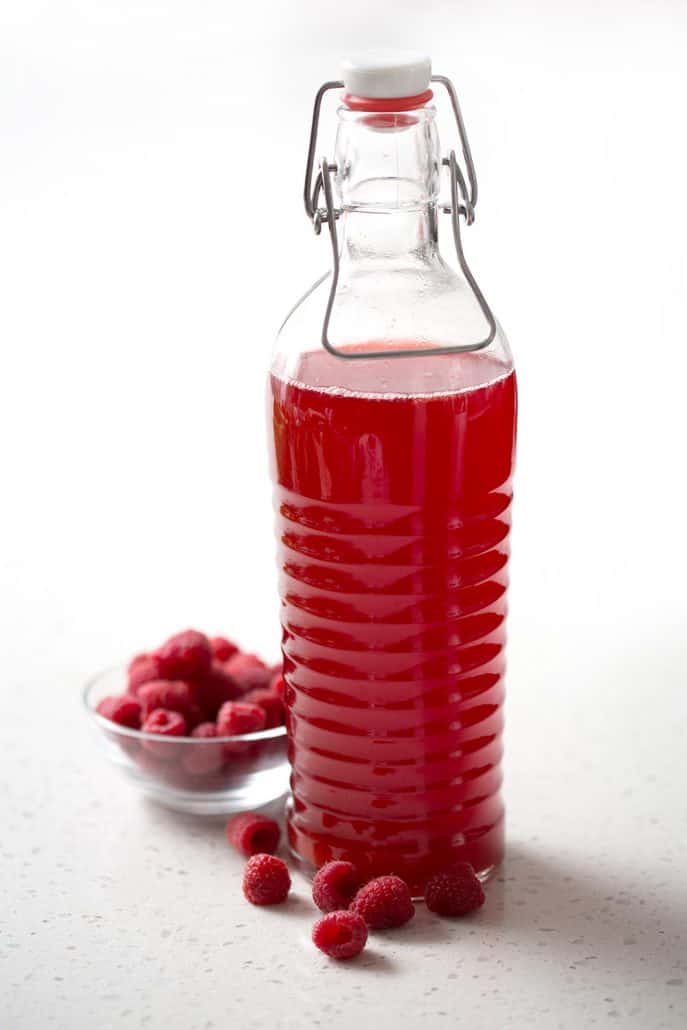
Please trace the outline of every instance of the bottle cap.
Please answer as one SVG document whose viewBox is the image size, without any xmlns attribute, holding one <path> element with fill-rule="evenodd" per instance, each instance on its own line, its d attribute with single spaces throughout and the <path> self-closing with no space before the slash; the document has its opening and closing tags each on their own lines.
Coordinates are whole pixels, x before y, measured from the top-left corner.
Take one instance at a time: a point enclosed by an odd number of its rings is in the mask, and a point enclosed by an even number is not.
<svg viewBox="0 0 687 1030">
<path fill-rule="evenodd" d="M 414 97 L 427 91 L 430 85 L 431 73 L 431 61 L 429 57 L 419 53 L 398 51 L 385 51 L 381 50 L 357 54 L 343 60 L 341 64 L 342 77 L 346 93 L 355 97 L 374 99 L 386 99 Z"/>
</svg>

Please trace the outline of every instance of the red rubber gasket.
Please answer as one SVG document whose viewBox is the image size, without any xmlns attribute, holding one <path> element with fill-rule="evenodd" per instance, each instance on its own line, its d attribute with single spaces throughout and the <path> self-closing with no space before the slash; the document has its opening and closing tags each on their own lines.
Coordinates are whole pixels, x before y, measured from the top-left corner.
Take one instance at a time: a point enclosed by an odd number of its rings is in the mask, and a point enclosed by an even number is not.
<svg viewBox="0 0 687 1030">
<path fill-rule="evenodd" d="M 350 110 L 365 112 L 391 112 L 415 110 L 427 104 L 433 97 L 433 93 L 430 88 L 423 92 L 414 96 L 394 98 L 372 98 L 362 97 L 346 93 L 343 96 L 343 102 Z"/>
</svg>

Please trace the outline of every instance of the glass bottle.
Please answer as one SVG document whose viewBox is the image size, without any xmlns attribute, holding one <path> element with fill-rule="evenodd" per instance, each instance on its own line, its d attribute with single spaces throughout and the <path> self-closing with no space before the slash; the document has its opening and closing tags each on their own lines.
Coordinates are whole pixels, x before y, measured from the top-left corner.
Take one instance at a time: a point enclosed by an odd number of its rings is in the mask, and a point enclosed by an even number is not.
<svg viewBox="0 0 687 1030">
<path fill-rule="evenodd" d="M 269 402 L 271 465 L 274 482 L 292 792 L 288 814 L 290 848 L 309 870 L 337 857 L 353 861 L 364 876 L 398 873 L 419 896 L 429 875 L 456 860 L 467 860 L 484 876 L 502 860 L 504 836 L 500 770 L 508 550 L 516 417 L 516 383 L 509 347 L 463 257 L 457 209 L 472 220 L 477 186 L 459 109 L 449 80 L 434 78 L 449 89 L 468 166 L 468 186 L 453 155 L 442 164 L 426 57 L 374 55 L 345 63 L 343 83 L 327 83 L 318 94 L 313 122 L 315 139 L 321 99 L 327 89 L 343 86 L 334 161 L 323 161 L 311 196 L 309 160 L 305 202 L 317 228 L 328 226 L 335 270 L 320 280 L 291 311 L 279 334 L 270 373 Z M 437 245 L 443 165 L 449 170 L 455 237 L 462 275 L 443 260 Z"/>
</svg>

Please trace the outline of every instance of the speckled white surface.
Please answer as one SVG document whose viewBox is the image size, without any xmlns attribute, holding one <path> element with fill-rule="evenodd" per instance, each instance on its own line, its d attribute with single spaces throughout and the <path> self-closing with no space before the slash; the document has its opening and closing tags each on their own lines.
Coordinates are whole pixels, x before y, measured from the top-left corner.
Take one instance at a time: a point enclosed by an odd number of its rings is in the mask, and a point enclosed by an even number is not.
<svg viewBox="0 0 687 1030">
<path fill-rule="evenodd" d="M 142 800 L 97 753 L 77 699 L 77 683 L 53 687 L 26 684 L 26 693 L 42 690 L 44 721 L 60 726 L 61 733 L 37 732 L 29 748 L 21 741 L 30 724 L 18 713 L 17 694 L 4 694 L 2 715 L 2 935 L 3 1028 L 81 1030 L 147 1027 L 170 1030 L 373 1026 L 381 1029 L 460 1025 L 479 1028 L 577 1028 L 591 1026 L 677 1030 L 687 1023 L 687 903 L 683 677 L 679 652 L 663 641 L 660 653 L 630 646 L 620 660 L 604 652 L 604 629 L 560 628 L 513 626 L 508 745 L 509 858 L 488 889 L 487 903 L 476 919 L 443 922 L 421 908 L 405 930 L 374 935 L 360 959 L 346 966 L 328 962 L 308 942 L 314 914 L 306 882 L 295 873 L 293 898 L 281 908 L 255 910 L 240 897 L 241 860 L 224 843 L 221 823 L 175 815 Z M 560 670 L 555 692 L 548 685 L 554 659 Z M 652 687 L 642 699 L 641 682 Z"/>
<path fill-rule="evenodd" d="M 687 1025 L 687 553 L 682 537 L 687 490 L 684 468 L 687 297 L 683 227 L 687 222 L 685 132 L 687 6 L 684 2 L 408 3 L 359 0 L 336 5 L 304 0 L 238 5 L 219 0 L 144 3 L 4 0 L 0 5 L 0 283 L 0 439 L 0 1030 L 432 1030 L 456 1026 L 468 1030 L 683 1030 Z M 514 345 L 521 399 L 514 521 L 506 744 L 508 859 L 477 918 L 452 925 L 422 911 L 404 930 L 374 937 L 358 962 L 336 966 L 311 949 L 308 888 L 296 875 L 293 899 L 283 909 L 253 910 L 240 897 L 241 862 L 224 843 L 221 826 L 172 815 L 143 802 L 97 752 L 79 705 L 80 686 L 94 672 L 188 624 L 233 634 L 247 647 L 269 654 L 278 639 L 271 503 L 264 467 L 263 390 L 270 342 L 288 307 L 329 264 L 328 240 L 312 238 L 299 199 L 313 94 L 345 53 L 382 39 L 432 52 L 435 69 L 456 81 L 481 185 L 477 224 L 466 236 L 467 256 Z M 660 160 L 648 204 L 635 175 L 639 124 L 647 157 Z M 334 121 L 323 111 L 321 152 L 333 144 Z M 450 227 L 442 220 L 443 253 L 450 255 Z M 456 144 L 445 120 L 444 150 Z"/>
</svg>

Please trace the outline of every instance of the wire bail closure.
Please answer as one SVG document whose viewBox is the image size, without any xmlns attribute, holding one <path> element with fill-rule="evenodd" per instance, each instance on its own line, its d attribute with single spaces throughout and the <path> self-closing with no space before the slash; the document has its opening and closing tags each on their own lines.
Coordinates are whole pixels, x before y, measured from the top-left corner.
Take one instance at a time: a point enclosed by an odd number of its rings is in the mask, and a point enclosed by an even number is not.
<svg viewBox="0 0 687 1030">
<path fill-rule="evenodd" d="M 468 227 L 474 223 L 478 191 L 475 167 L 456 91 L 449 78 L 434 74 L 430 82 L 442 84 L 448 93 L 456 122 L 467 176 L 467 182 L 453 149 L 441 164 L 449 169 L 450 203 L 442 206 L 442 211 L 452 216 L 453 238 L 460 268 L 487 322 L 489 329 L 487 336 L 476 342 L 467 344 L 424 348 L 416 351 L 389 348 L 381 351 L 347 352 L 338 349 L 329 341 L 329 326 L 339 280 L 340 264 L 338 235 L 336 223 L 343 211 L 334 207 L 331 175 L 338 169 L 325 156 L 321 158 L 317 174 L 313 183 L 313 177 L 320 111 L 324 95 L 331 90 L 344 88 L 343 81 L 333 80 L 324 83 L 317 91 L 313 108 L 303 195 L 305 209 L 317 236 L 321 233 L 322 224 L 326 223 L 329 228 L 333 264 L 330 290 L 323 320 L 321 345 L 334 356 L 348 360 L 396 357 L 408 357 L 414 354 L 437 355 L 478 351 L 490 345 L 496 336 L 496 320 L 467 263 L 463 249 L 459 217 L 464 217 Z M 321 193 L 324 197 L 324 207 L 320 206 Z"/>
</svg>

